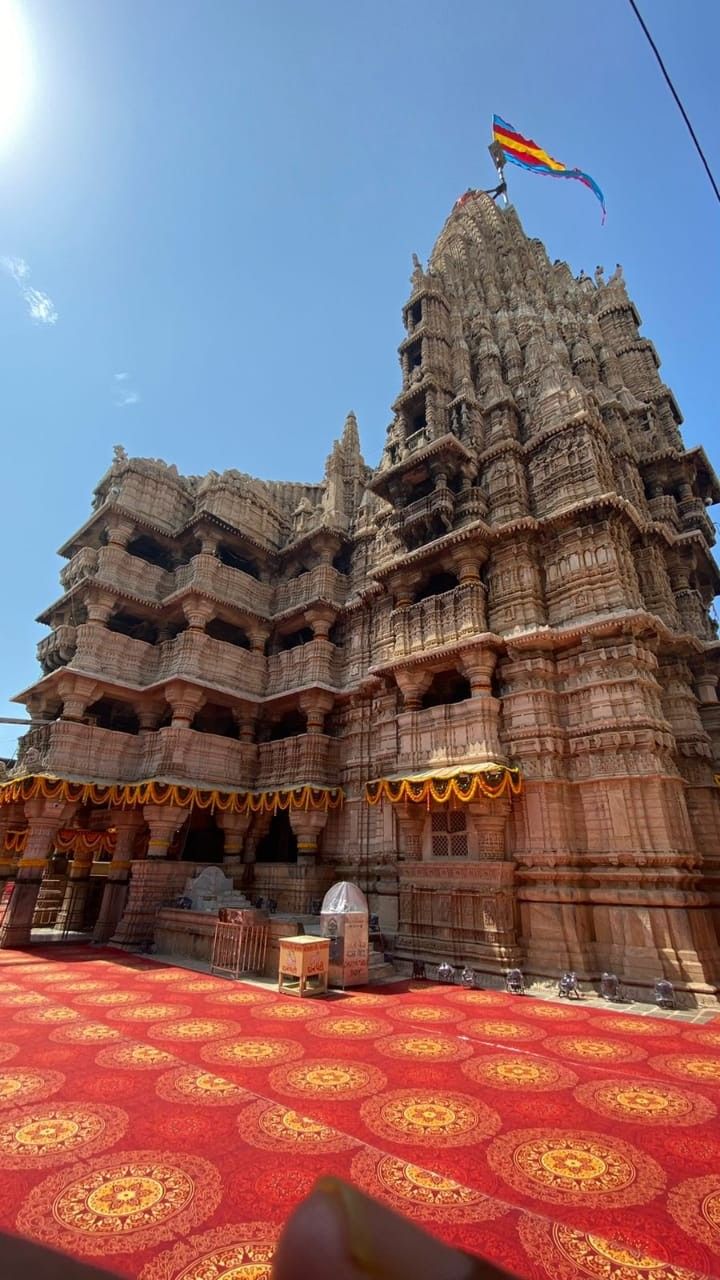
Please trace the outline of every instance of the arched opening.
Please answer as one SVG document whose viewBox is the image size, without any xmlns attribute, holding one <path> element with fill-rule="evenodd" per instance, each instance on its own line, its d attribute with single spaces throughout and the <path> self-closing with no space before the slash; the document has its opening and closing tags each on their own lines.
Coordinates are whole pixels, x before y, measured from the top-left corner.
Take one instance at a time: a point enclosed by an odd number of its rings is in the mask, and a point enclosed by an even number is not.
<svg viewBox="0 0 720 1280">
<path fill-rule="evenodd" d="M 213 618 L 206 626 L 205 630 L 207 635 L 214 639 L 246 649 L 250 649 L 250 642 L 246 633 L 242 628 L 220 618 Z"/>
<path fill-rule="evenodd" d="M 112 632 L 124 635 L 129 638 L 142 641 L 153 645 L 157 643 L 158 637 L 158 628 L 149 620 L 122 610 L 118 610 L 109 620 L 106 628 Z"/>
<path fill-rule="evenodd" d="M 469 680 L 463 675 L 454 670 L 450 670 L 437 673 L 433 678 L 430 686 L 422 698 L 421 707 L 425 709 L 441 705 L 453 704 L 469 699 L 471 695 L 471 688 Z"/>
<path fill-rule="evenodd" d="M 309 642 L 314 638 L 312 629 L 309 627 L 304 627 L 295 631 L 279 637 L 279 652 L 287 651 L 305 644 Z"/>
<path fill-rule="evenodd" d="M 271 820 L 267 834 L 258 842 L 256 853 L 256 861 L 267 863 L 297 863 L 297 839 L 292 829 L 287 811 L 283 810 L 274 814 Z"/>
<path fill-rule="evenodd" d="M 118 699 L 103 697 L 87 707 L 84 722 L 98 727 L 124 733 L 137 734 L 139 730 L 139 720 L 131 704 Z"/>
<path fill-rule="evenodd" d="M 218 559 L 227 566 L 243 572 L 254 579 L 259 580 L 260 576 L 259 570 L 257 564 L 252 560 L 242 555 L 226 544 L 222 543 L 218 546 L 216 554 Z"/>
<path fill-rule="evenodd" d="M 218 704 L 206 703 L 196 714 L 192 721 L 191 728 L 198 732 L 217 735 L 235 739 L 239 737 L 239 730 L 230 708 Z"/>
<path fill-rule="evenodd" d="M 185 836 L 181 857 L 182 861 L 209 863 L 221 863 L 223 858 L 224 835 L 210 811 L 193 808 L 189 822 L 189 828 Z"/>
<path fill-rule="evenodd" d="M 440 571 L 431 575 L 418 590 L 415 597 L 416 603 L 433 596 L 442 594 L 455 588 L 459 585 L 459 580 L 454 573 L 446 571 Z"/>
<path fill-rule="evenodd" d="M 408 506 L 433 492 L 434 484 L 433 478 L 429 476 L 414 486 L 408 492 L 408 497 L 406 505 Z"/>
<path fill-rule="evenodd" d="M 150 537 L 146 535 L 140 535 L 129 542 L 126 549 L 130 555 L 168 571 L 172 571 L 175 567 L 172 554 L 168 549 L 163 547 Z"/>
<path fill-rule="evenodd" d="M 276 741 L 286 738 L 305 734 L 307 730 L 307 722 L 305 714 L 298 710 L 288 711 L 280 720 L 269 726 L 266 741 Z"/>
</svg>

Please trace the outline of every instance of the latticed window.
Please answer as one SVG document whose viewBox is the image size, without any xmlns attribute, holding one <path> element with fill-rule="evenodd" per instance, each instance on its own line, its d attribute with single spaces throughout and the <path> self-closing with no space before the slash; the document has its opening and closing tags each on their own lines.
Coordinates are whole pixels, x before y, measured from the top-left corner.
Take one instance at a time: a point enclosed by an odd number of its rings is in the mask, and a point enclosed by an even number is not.
<svg viewBox="0 0 720 1280">
<path fill-rule="evenodd" d="M 467 858 L 468 852 L 466 822 L 466 816 L 462 811 L 447 809 L 441 809 L 431 813 L 432 856 L 439 858 Z"/>
</svg>

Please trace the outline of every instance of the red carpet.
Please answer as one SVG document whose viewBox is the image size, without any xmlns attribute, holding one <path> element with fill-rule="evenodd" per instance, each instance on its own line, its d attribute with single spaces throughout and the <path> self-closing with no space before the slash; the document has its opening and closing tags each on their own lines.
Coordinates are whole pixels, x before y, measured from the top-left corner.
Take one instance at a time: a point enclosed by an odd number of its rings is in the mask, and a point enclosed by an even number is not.
<svg viewBox="0 0 720 1280">
<path fill-rule="evenodd" d="M 147 1280 L 218 1280 L 226 1273 L 265 1280 L 281 1223 L 322 1172 L 347 1177 L 449 1242 L 483 1254 L 521 1276 L 558 1280 L 688 1280 L 688 1274 L 720 1275 L 720 1018 L 701 1027 L 531 999 L 415 983 L 303 1002 L 107 950 L 57 948 L 0 955 L 0 1226 L 123 1274 Z"/>
</svg>

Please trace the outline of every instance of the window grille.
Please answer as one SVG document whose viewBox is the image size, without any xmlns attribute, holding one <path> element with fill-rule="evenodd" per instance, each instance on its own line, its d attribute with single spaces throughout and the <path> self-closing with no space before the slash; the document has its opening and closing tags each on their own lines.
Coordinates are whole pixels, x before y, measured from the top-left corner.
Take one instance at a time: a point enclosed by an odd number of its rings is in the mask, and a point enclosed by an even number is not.
<svg viewBox="0 0 720 1280">
<path fill-rule="evenodd" d="M 438 810 L 431 813 L 431 835 L 432 857 L 437 858 L 467 858 L 468 852 L 466 822 L 466 817 L 463 812 L 455 810 Z"/>
</svg>

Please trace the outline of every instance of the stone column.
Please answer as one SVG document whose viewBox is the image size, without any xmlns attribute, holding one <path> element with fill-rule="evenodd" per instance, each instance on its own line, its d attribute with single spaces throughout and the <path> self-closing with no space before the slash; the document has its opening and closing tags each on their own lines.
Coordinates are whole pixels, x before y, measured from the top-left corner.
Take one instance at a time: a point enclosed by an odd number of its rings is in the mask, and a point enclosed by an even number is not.
<svg viewBox="0 0 720 1280">
<path fill-rule="evenodd" d="M 298 866 L 313 867 L 317 857 L 319 836 L 327 821 L 327 811 L 321 810 L 303 810 L 290 808 L 289 813 L 289 818 L 292 829 L 297 839 L 298 851 Z"/>
<path fill-rule="evenodd" d="M 149 828 L 149 836 L 147 852 L 147 859 L 163 859 L 167 857 L 173 838 L 187 816 L 187 811 L 168 805 L 143 805 L 142 815 Z"/>
<path fill-rule="evenodd" d="M 68 674 L 58 682 L 57 691 L 62 700 L 63 704 L 61 719 L 81 722 L 88 706 L 97 697 L 100 687 L 95 680 Z"/>
<path fill-rule="evenodd" d="M 165 697 L 172 710 L 172 726 L 176 728 L 189 728 L 194 717 L 204 704 L 206 700 L 204 692 L 195 686 L 187 685 L 181 681 L 172 681 L 166 686 Z"/>
<path fill-rule="evenodd" d="M 428 690 L 432 680 L 432 673 L 421 669 L 395 671 L 395 678 L 403 696 L 404 711 L 408 711 L 420 709 L 423 694 Z"/>
<path fill-rule="evenodd" d="M 116 830 L 116 843 L 105 884 L 99 913 L 93 934 L 93 941 L 100 943 L 107 942 L 112 936 L 122 917 L 126 902 L 135 841 L 144 821 L 142 813 L 138 810 L 121 810 L 113 814 L 113 824 Z"/>
<path fill-rule="evenodd" d="M 195 597 L 191 596 L 183 601 L 182 606 L 184 615 L 188 623 L 188 630 L 192 632 L 204 632 L 207 624 L 214 617 L 215 609 L 211 601 L 202 597 Z"/>
<path fill-rule="evenodd" d="M 28 835 L 26 847 L 18 866 L 17 877 L 13 893 L 0 934 L 0 949 L 26 947 L 30 943 L 33 916 L 41 882 L 56 833 L 70 819 L 77 805 L 38 798 L 25 802 L 25 814 L 28 821 Z"/>
<path fill-rule="evenodd" d="M 142 812 L 149 829 L 147 858 L 132 861 L 130 883 L 124 911 L 111 942 L 118 945 L 135 945 L 151 941 L 154 933 L 156 911 L 163 902 L 178 895 L 190 873 L 188 865 L 178 861 L 168 861 L 167 854 L 173 838 L 187 815 L 184 809 L 161 805 L 145 805 Z"/>
<path fill-rule="evenodd" d="M 81 931 L 88 891 L 93 859 L 93 852 L 87 848 L 74 853 L 70 863 L 63 901 L 58 911 L 54 931 L 59 934 L 65 934 L 76 931 Z"/>
<path fill-rule="evenodd" d="M 222 830 L 224 834 L 223 861 L 223 869 L 227 875 L 233 878 L 242 874 L 243 856 L 246 835 L 252 820 L 253 814 L 241 814 L 226 812 L 217 812 L 215 816 L 217 824 Z"/>
</svg>

